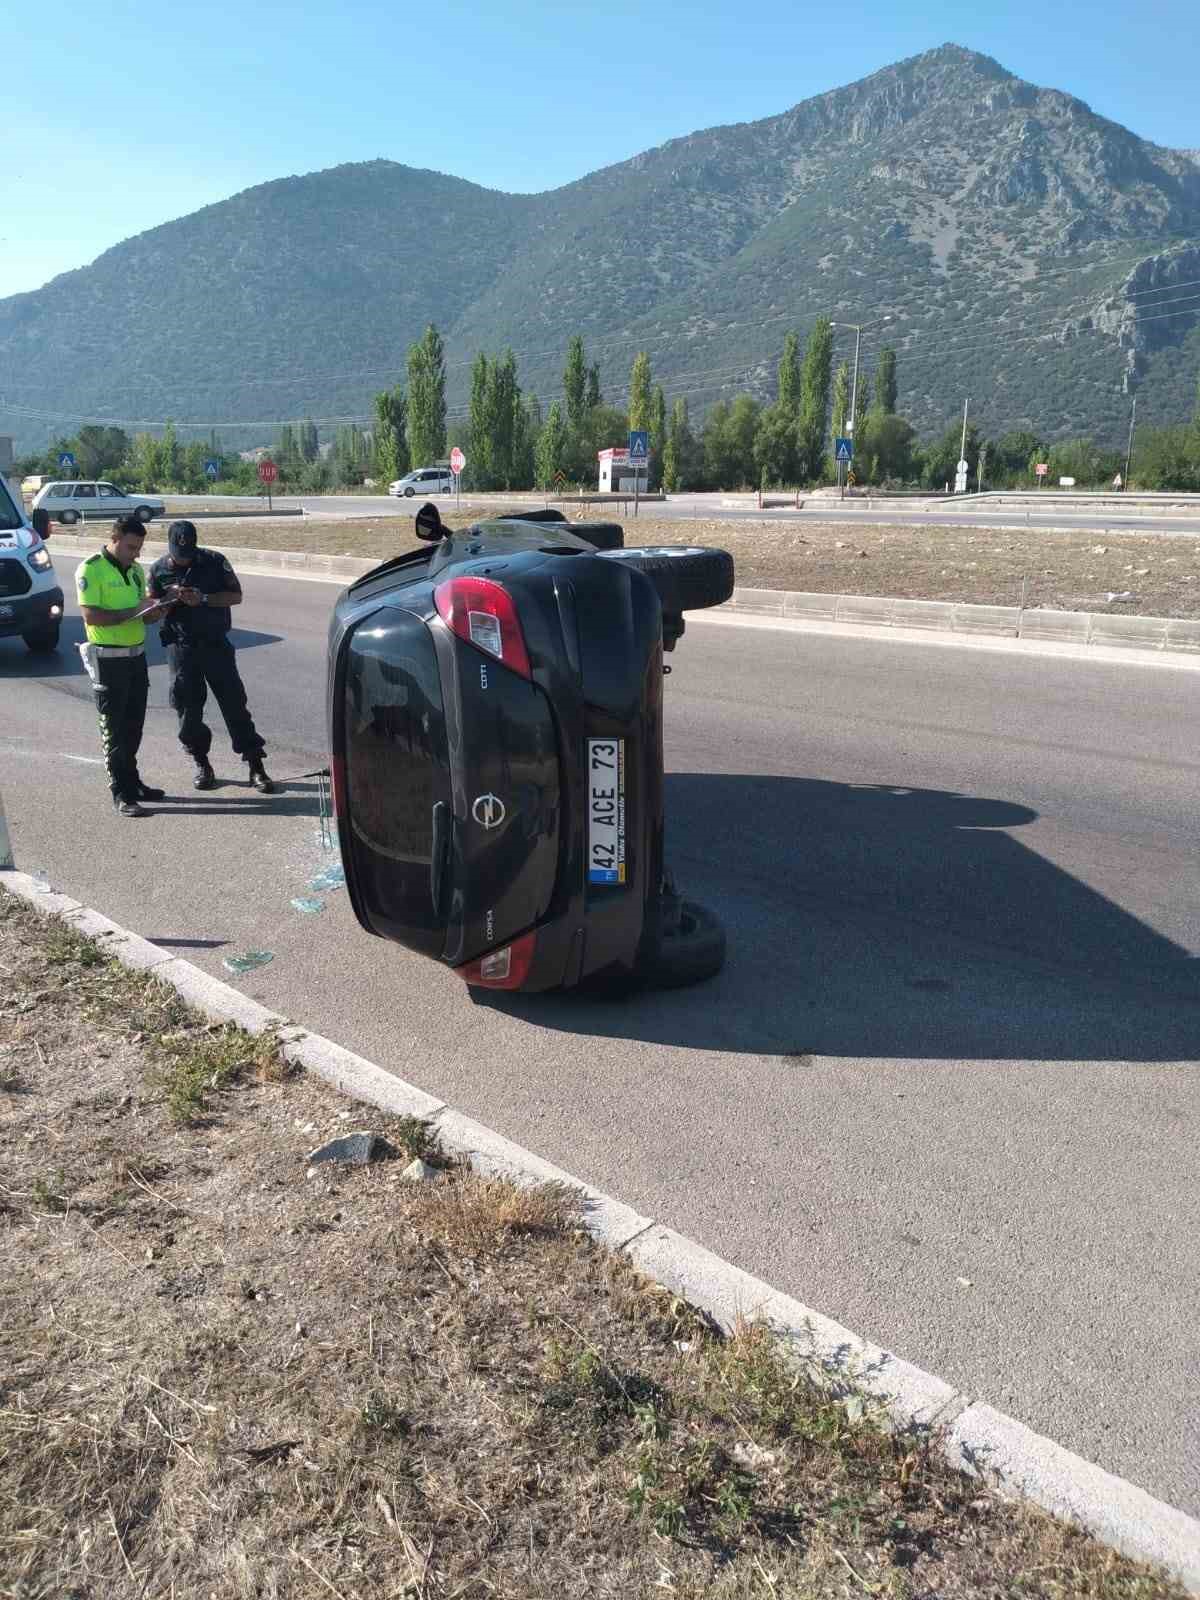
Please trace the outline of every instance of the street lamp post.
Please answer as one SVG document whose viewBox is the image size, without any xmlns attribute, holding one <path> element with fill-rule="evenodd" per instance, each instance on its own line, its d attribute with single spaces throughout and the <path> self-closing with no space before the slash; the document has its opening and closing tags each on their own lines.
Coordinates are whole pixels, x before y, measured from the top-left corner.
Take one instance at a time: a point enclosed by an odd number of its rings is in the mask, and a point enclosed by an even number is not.
<svg viewBox="0 0 1200 1600">
<path fill-rule="evenodd" d="M 848 418 L 843 421 L 846 434 L 853 443 L 856 409 L 856 402 L 861 338 L 864 328 L 868 331 L 892 320 L 889 313 L 874 324 L 860 325 L 831 320 L 830 327 L 852 329 L 855 333 L 855 347 L 850 404 L 850 413 Z M 839 463 L 839 482 L 841 479 L 841 469 Z M 844 485 L 842 497 L 844 498 Z"/>
</svg>

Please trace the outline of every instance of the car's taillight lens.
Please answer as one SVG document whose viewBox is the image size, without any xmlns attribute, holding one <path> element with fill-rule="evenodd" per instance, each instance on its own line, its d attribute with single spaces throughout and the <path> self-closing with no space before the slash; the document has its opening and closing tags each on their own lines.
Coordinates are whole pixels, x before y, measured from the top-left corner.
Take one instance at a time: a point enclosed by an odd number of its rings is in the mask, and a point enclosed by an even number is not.
<svg viewBox="0 0 1200 1600">
<path fill-rule="evenodd" d="M 520 937 L 501 949 L 490 952 L 481 958 L 454 969 L 467 984 L 503 990 L 515 990 L 521 988 L 528 976 L 532 964 L 536 941 L 536 932 L 530 932 Z"/>
<path fill-rule="evenodd" d="M 503 586 L 489 579 L 463 576 L 446 581 L 435 590 L 434 601 L 438 613 L 456 635 L 503 663 L 508 668 L 526 678 L 532 677 L 529 658 L 513 598 Z"/>
</svg>

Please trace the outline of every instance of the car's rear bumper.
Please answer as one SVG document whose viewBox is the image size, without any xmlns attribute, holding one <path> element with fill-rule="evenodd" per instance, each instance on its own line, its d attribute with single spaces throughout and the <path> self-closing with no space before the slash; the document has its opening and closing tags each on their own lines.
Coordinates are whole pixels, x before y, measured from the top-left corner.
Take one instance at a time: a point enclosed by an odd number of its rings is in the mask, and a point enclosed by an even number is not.
<svg viewBox="0 0 1200 1600">
<path fill-rule="evenodd" d="M 0 637 L 20 636 L 46 626 L 61 619 L 64 602 L 62 589 L 55 587 L 16 597 L 0 597 Z"/>
</svg>

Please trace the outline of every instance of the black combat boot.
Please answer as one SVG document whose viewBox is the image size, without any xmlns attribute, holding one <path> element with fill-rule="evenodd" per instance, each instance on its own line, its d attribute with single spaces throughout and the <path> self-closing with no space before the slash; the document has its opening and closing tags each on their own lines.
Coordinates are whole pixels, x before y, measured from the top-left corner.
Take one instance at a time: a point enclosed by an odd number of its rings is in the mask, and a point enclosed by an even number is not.
<svg viewBox="0 0 1200 1600">
<path fill-rule="evenodd" d="M 260 756 L 249 763 L 249 778 L 252 785 L 259 792 L 265 795 L 270 795 L 277 792 L 277 786 L 266 772 L 263 760 Z"/>
<path fill-rule="evenodd" d="M 193 787 L 198 790 L 211 790 L 217 787 L 217 780 L 212 767 L 207 757 L 199 759 L 196 763 L 197 769 L 193 782 Z"/>
</svg>

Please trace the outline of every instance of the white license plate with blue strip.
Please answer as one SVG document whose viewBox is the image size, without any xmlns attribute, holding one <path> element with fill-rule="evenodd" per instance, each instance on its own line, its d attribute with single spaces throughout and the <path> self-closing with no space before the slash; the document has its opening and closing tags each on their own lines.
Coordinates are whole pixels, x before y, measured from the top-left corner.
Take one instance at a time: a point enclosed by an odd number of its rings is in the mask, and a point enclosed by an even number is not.
<svg viewBox="0 0 1200 1600">
<path fill-rule="evenodd" d="M 625 764 L 623 739 L 588 739 L 588 771 L 589 793 L 588 829 L 588 881 L 593 884 L 623 884 L 626 880 L 625 822 Z"/>
</svg>

